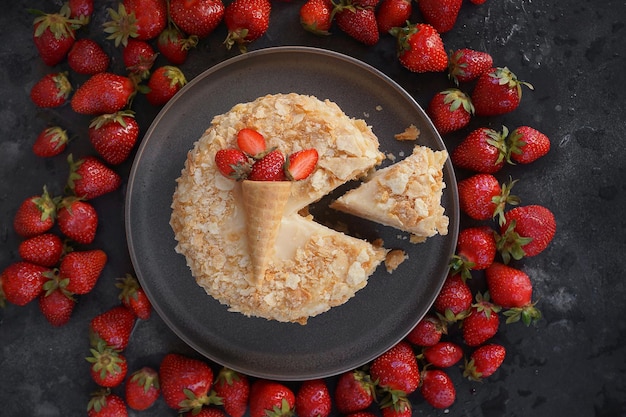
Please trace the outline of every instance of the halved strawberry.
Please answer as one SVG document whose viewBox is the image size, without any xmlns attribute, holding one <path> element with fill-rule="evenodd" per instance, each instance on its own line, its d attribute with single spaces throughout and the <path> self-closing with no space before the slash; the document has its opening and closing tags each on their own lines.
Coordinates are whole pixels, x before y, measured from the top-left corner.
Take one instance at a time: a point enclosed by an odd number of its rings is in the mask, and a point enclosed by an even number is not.
<svg viewBox="0 0 626 417">
<path fill-rule="evenodd" d="M 297 181 L 307 178 L 314 170 L 317 164 L 319 158 L 317 150 L 313 148 L 298 151 L 290 155 L 287 159 L 285 166 L 285 174 L 290 181 Z"/>
<path fill-rule="evenodd" d="M 241 151 L 253 157 L 255 157 L 265 152 L 267 147 L 265 139 L 263 135 L 257 131 L 253 129 L 249 128 L 245 128 L 240 130 L 237 134 L 237 145 Z"/>
</svg>

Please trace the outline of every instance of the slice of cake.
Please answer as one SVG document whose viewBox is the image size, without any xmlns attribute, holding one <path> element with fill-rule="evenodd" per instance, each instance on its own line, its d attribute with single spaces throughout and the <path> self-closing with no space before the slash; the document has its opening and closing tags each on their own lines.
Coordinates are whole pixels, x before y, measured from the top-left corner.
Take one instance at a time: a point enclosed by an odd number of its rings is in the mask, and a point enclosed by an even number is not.
<svg viewBox="0 0 626 417">
<path fill-rule="evenodd" d="M 349 191 L 331 204 L 332 208 L 413 234 L 418 242 L 436 234 L 447 235 L 449 220 L 444 213 L 444 209 L 441 205 L 441 199 L 445 184 L 443 180 L 443 166 L 447 158 L 447 151 L 436 151 L 424 146 L 416 146 L 412 154 L 403 160 L 377 171 L 365 182 L 358 187 Z"/>
</svg>

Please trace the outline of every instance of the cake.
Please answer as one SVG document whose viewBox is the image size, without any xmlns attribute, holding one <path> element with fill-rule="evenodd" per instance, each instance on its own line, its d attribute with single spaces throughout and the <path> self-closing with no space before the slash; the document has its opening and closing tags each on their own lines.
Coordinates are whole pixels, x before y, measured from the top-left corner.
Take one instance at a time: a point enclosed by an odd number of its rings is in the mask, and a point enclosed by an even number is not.
<svg viewBox="0 0 626 417">
<path fill-rule="evenodd" d="M 349 181 L 362 178 L 384 160 L 377 138 L 365 121 L 347 116 L 334 102 L 292 93 L 268 95 L 250 102 L 237 104 L 225 113 L 214 117 L 209 127 L 189 152 L 174 192 L 170 222 L 177 242 L 175 250 L 184 256 L 195 280 L 206 292 L 233 312 L 283 322 L 306 324 L 308 319 L 346 302 L 367 284 L 368 279 L 384 260 L 387 253 L 386 249 L 319 224 L 305 210 L 309 205 Z M 255 269 L 250 249 L 248 227 L 251 221 L 246 205 L 259 206 L 244 197 L 244 181 L 235 181 L 222 175 L 215 165 L 215 154 L 221 149 L 235 146 L 237 131 L 249 127 L 263 134 L 270 146 L 280 148 L 285 154 L 313 147 L 318 151 L 319 160 L 315 170 L 307 179 L 290 182 L 287 198 L 278 208 L 272 205 L 273 212 L 279 212 L 273 243 L 263 255 L 267 260 L 261 269 Z"/>
</svg>

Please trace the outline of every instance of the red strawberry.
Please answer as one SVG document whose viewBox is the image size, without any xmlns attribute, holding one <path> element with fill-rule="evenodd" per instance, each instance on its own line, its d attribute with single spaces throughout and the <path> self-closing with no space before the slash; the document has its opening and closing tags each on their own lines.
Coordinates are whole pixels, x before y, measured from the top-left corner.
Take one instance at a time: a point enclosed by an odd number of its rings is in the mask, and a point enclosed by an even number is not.
<svg viewBox="0 0 626 417">
<path fill-rule="evenodd" d="M 397 52 L 400 63 L 406 68 L 411 71 L 420 73 L 429 72 L 442 72 L 446 70 L 448 66 L 448 58 L 440 34 L 430 25 L 421 23 L 415 24 L 408 24 L 403 27 L 393 28 L 390 33 L 397 38 Z"/>
<path fill-rule="evenodd" d="M 471 96 L 477 116 L 493 116 L 508 113 L 516 109 L 519 105 L 522 95 L 522 85 L 526 86 L 532 90 L 533 88 L 531 84 L 518 80 L 515 74 L 506 67 L 496 67 L 489 70 L 481 75 L 478 79 Z"/>
<path fill-rule="evenodd" d="M 350 415 L 357 412 L 365 410 L 374 402 L 375 396 L 375 385 L 368 374 L 361 370 L 353 370 L 342 373 L 338 378 L 334 393 L 334 400 L 338 411 L 343 414 Z"/>
<path fill-rule="evenodd" d="M 509 131 L 504 126 L 502 132 L 498 132 L 490 128 L 483 127 L 474 130 L 468 135 L 463 140 L 453 151 L 451 157 L 452 162 L 459 168 L 463 168 L 482 173 L 494 173 L 499 171 L 504 165 L 505 159 L 507 152 L 505 139 Z"/>
<path fill-rule="evenodd" d="M 157 55 L 151 45 L 144 41 L 129 39 L 122 51 L 122 56 L 125 67 L 131 74 L 130 76 L 141 80 L 149 78 L 150 71 L 156 59 Z"/>
<path fill-rule="evenodd" d="M 452 366 L 461 360 L 463 356 L 463 350 L 458 344 L 448 341 L 444 341 L 425 348 L 422 353 L 425 359 L 431 364 L 440 368 L 444 368 Z"/>
<path fill-rule="evenodd" d="M 332 12 L 333 7 L 331 0 L 306 0 L 300 8 L 299 13 L 300 23 L 305 30 L 317 35 L 329 35 L 333 17 Z"/>
<path fill-rule="evenodd" d="M 280 150 L 275 149 L 254 163 L 248 177 L 249 180 L 262 181 L 280 181 L 285 180 L 285 176 L 283 167 L 285 162 L 284 156 Z"/>
<path fill-rule="evenodd" d="M 498 217 L 498 224 L 504 224 L 504 212 L 506 204 L 515 205 L 519 204 L 520 200 L 518 197 L 510 194 L 512 187 L 517 181 L 510 180 L 506 183 L 500 184 L 495 176 L 491 174 L 485 174 L 479 173 L 457 182 L 460 209 L 470 217 L 476 220 L 487 220 Z"/>
<path fill-rule="evenodd" d="M 135 88 L 132 81 L 127 77 L 107 72 L 95 74 L 79 87 L 72 97 L 71 102 L 72 109 L 77 113 L 91 115 L 98 115 L 108 113 L 114 113 L 124 108 L 129 102 L 135 92 Z"/>
<path fill-rule="evenodd" d="M 87 294 L 93 289 L 97 282 L 108 259 L 106 253 L 100 249 L 94 249 L 83 251 L 73 251 L 64 256 L 59 267 L 59 277 L 63 280 L 67 279 L 67 283 L 65 289 L 75 294 Z"/>
<path fill-rule="evenodd" d="M 499 325 L 499 318 L 498 314 L 500 307 L 490 302 L 488 295 L 483 296 L 479 293 L 476 297 L 476 303 L 472 305 L 469 315 L 463 319 L 462 326 L 462 331 L 464 340 L 467 345 L 472 347 L 480 345 L 491 338 L 497 333 Z"/>
<path fill-rule="evenodd" d="M 205 362 L 178 354 L 174 353 L 169 353 L 163 359 L 160 366 L 159 375 L 163 399 L 170 408 L 183 412 L 194 410 L 199 411 L 202 406 L 209 404 L 211 400 L 208 394 L 210 388 L 213 380 L 213 373 L 211 369 Z"/>
<path fill-rule="evenodd" d="M 198 41 L 198 36 L 192 35 L 186 38 L 185 36 L 181 31 L 174 27 L 171 27 L 164 30 L 159 36 L 157 44 L 157 47 L 161 54 L 173 65 L 181 65 L 186 62 L 189 50 L 197 45 Z"/>
<path fill-rule="evenodd" d="M 456 50 L 450 54 L 449 61 L 448 74 L 455 84 L 464 83 L 475 80 L 481 75 L 493 67 L 493 58 L 489 53 L 466 48 Z"/>
<path fill-rule="evenodd" d="M 388 33 L 392 28 L 403 26 L 410 17 L 412 12 L 412 1 L 406 0 L 382 0 L 379 5 L 376 11 L 376 17 L 378 29 L 380 33 Z"/>
<path fill-rule="evenodd" d="M 239 149 L 248 155 L 254 157 L 260 156 L 266 152 L 267 148 L 266 142 L 264 136 L 256 130 L 248 128 L 245 128 L 240 130 L 237 134 L 237 145 Z"/>
<path fill-rule="evenodd" d="M 388 391 L 400 391 L 408 395 L 416 390 L 419 386 L 420 378 L 417 360 L 410 344 L 404 341 L 401 341 L 372 361 L 370 368 L 370 374 L 373 380 L 378 382 L 378 386 Z"/>
<path fill-rule="evenodd" d="M 259 379 L 252 384 L 250 392 L 249 407 L 250 417 L 266 417 L 273 414 L 276 417 L 284 417 L 292 415 L 295 405 L 295 396 L 291 389 L 283 384 L 278 382 L 264 379 Z"/>
<path fill-rule="evenodd" d="M 458 130 L 468 125 L 474 112 L 474 109 L 470 99 L 465 93 L 458 89 L 447 89 L 436 94 L 431 100 L 427 108 L 427 112 L 441 136 L 442 135 Z"/>
<path fill-rule="evenodd" d="M 222 0 L 170 0 L 170 16 L 173 22 L 184 32 L 190 35 L 194 35 L 200 38 L 206 37 L 215 30 L 224 16 L 225 8 Z"/>
<path fill-rule="evenodd" d="M 103 24 L 104 31 L 110 35 L 106 38 L 114 40 L 115 46 L 123 45 L 125 46 L 130 38 L 145 41 L 155 38 L 164 30 L 167 24 L 167 7 L 166 0 L 123 0 L 118 6 L 118 10 L 108 9 L 111 20 Z"/>
<path fill-rule="evenodd" d="M 88 134 L 91 144 L 105 162 L 113 165 L 117 165 L 127 160 L 136 143 L 139 136 L 139 125 L 134 116 L 134 112 L 130 111 L 121 111 L 111 114 L 105 114 L 97 117 L 92 120 L 89 126 Z"/>
<path fill-rule="evenodd" d="M 130 375 L 125 384 L 125 398 L 128 406 L 134 410 L 141 411 L 148 409 L 154 404 L 160 395 L 160 391 L 159 379 L 157 371 L 149 367 L 143 367 Z"/>
<path fill-rule="evenodd" d="M 81 200 L 75 197 L 66 197 L 60 204 L 57 214 L 57 223 L 61 232 L 67 237 L 81 244 L 91 244 L 95 238 L 98 224 L 98 216 L 96 210 L 90 203 Z"/>
<path fill-rule="evenodd" d="M 500 367 L 504 360 L 506 355 L 506 350 L 504 346 L 497 344 L 488 344 L 480 347 L 471 354 L 469 362 L 465 363 L 463 375 L 471 380 L 479 381 L 492 375 Z"/>
<path fill-rule="evenodd" d="M 94 7 L 93 0 L 69 0 L 68 5 L 70 9 L 70 17 L 74 19 L 81 19 L 82 17 L 84 24 L 88 23 L 89 19 L 93 13 Z"/>
<path fill-rule="evenodd" d="M 295 406 L 295 411 L 298 417 L 328 417 L 331 411 L 332 402 L 326 382 L 322 379 L 306 380 L 301 385 L 296 395 Z"/>
<path fill-rule="evenodd" d="M 44 233 L 51 229 L 54 225 L 57 213 L 56 206 L 59 200 L 59 197 L 51 197 L 44 185 L 43 194 L 30 197 L 24 200 L 18 208 L 14 216 L 13 223 L 14 229 L 17 234 L 25 238 L 33 237 L 33 236 Z"/>
<path fill-rule="evenodd" d="M 455 274 L 447 277 L 440 292 L 436 298 L 434 304 L 435 310 L 449 322 L 454 322 L 463 318 L 467 315 L 472 304 L 473 298 L 472 292 L 460 274 Z"/>
<path fill-rule="evenodd" d="M 104 341 L 100 341 L 96 347 L 90 349 L 91 355 L 85 359 L 91 364 L 90 369 L 90 374 L 94 382 L 103 387 L 115 387 L 121 384 L 124 380 L 128 369 L 128 365 L 125 356 L 105 345 Z"/>
<path fill-rule="evenodd" d="M 68 63 L 71 69 L 80 74 L 87 74 L 91 75 L 106 71 L 110 62 L 110 58 L 101 46 L 96 42 L 90 39 L 84 38 L 76 41 L 68 53 Z"/>
<path fill-rule="evenodd" d="M 527 164 L 533 162 L 548 153 L 550 149 L 550 140 L 546 135 L 531 127 L 527 126 L 521 126 L 512 131 L 507 138 L 508 156 L 507 160 L 523 164 Z"/>
<path fill-rule="evenodd" d="M 251 164 L 249 159 L 245 153 L 238 149 L 230 148 L 228 149 L 222 149 L 217 152 L 215 156 L 215 163 L 221 174 L 229 178 L 237 180 L 245 179 L 248 175 L 251 169 Z"/>
<path fill-rule="evenodd" d="M 431 370 L 425 370 L 422 374 L 422 378 L 423 382 L 420 391 L 426 402 L 435 408 L 442 409 L 450 407 L 454 402 L 456 398 L 456 391 L 453 383 L 450 377 L 442 370 L 433 369 Z"/>
<path fill-rule="evenodd" d="M 379 39 L 379 32 L 374 9 L 370 7 L 362 7 L 349 3 L 345 6 L 339 6 L 335 13 L 335 19 L 339 28 L 350 37 L 366 45 L 371 46 L 376 44 Z"/>
<path fill-rule="evenodd" d="M 447 325 L 434 314 L 426 314 L 417 324 L 406 337 L 406 340 L 414 345 L 423 347 L 436 345 L 441 340 L 442 334 L 447 333 Z"/>
<path fill-rule="evenodd" d="M 65 130 L 58 126 L 54 126 L 42 130 L 33 144 L 32 149 L 34 154 L 44 158 L 56 156 L 63 152 L 66 148 L 69 139 Z"/>
<path fill-rule="evenodd" d="M 303 149 L 288 156 L 284 168 L 286 177 L 292 181 L 297 181 L 305 179 L 310 176 L 317 166 L 318 158 L 318 151 L 314 148 Z"/>
<path fill-rule="evenodd" d="M 382 417 L 412 417 L 412 409 L 411 402 L 407 398 L 403 397 L 399 397 L 395 403 L 395 404 L 384 403 L 380 405 Z"/>
<path fill-rule="evenodd" d="M 88 409 L 88 417 L 128 417 L 128 411 L 125 403 L 123 399 L 115 394 L 113 394 L 108 390 L 102 390 L 93 394 L 88 404 L 87 411 Z"/>
<path fill-rule="evenodd" d="M 68 163 L 70 170 L 68 177 L 67 186 L 76 196 L 85 200 L 90 200 L 116 190 L 121 184 L 121 177 L 114 171 L 97 158 L 90 156 L 82 158 L 74 162 L 71 153 L 68 157 Z"/>
<path fill-rule="evenodd" d="M 0 276 L 0 281 L 5 299 L 9 302 L 16 305 L 21 306 L 25 305 L 35 299 L 43 291 L 43 287 L 46 281 L 45 273 L 48 269 L 42 266 L 23 261 L 19 261 L 11 264 L 3 270 Z"/>
<path fill-rule="evenodd" d="M 58 107 L 66 102 L 72 90 L 72 87 L 67 77 L 67 72 L 61 72 L 59 73 L 52 73 L 46 75 L 33 85 L 30 92 L 30 97 L 32 101 L 37 107 L 46 108 L 51 108 Z"/>
<path fill-rule="evenodd" d="M 136 318 L 133 312 L 124 306 L 118 305 L 94 317 L 91 321 L 89 325 L 92 343 L 95 347 L 101 338 L 106 344 L 106 345 L 114 349 L 122 351 L 127 347 Z"/>
<path fill-rule="evenodd" d="M 444 33 L 449 31 L 454 27 L 462 4 L 462 0 L 419 0 L 418 5 L 419 9 L 426 22 L 433 26 L 439 33 Z"/>
<path fill-rule="evenodd" d="M 228 30 L 228 34 L 224 42 L 227 48 L 229 49 L 236 44 L 242 53 L 247 50 L 246 45 L 264 35 L 268 28 L 271 9 L 271 4 L 269 0 L 235 0 L 225 8 L 224 19 L 225 23 Z"/>
<path fill-rule="evenodd" d="M 217 375 L 213 388 L 218 397 L 220 397 L 223 407 L 230 417 L 243 417 L 247 409 L 250 388 L 250 384 L 247 376 L 231 369 L 223 367 Z"/>
<path fill-rule="evenodd" d="M 147 85 L 149 90 L 146 94 L 147 99 L 153 106 L 160 106 L 166 104 L 187 82 L 185 76 L 179 68 L 174 66 L 167 65 L 158 68 L 154 70 L 149 79 Z"/>
<path fill-rule="evenodd" d="M 518 269 L 496 262 L 494 262 L 485 272 L 487 284 L 490 296 L 493 302 L 499 306 L 509 309 L 503 313 L 507 318 L 505 323 L 512 323 L 520 320 L 527 326 L 541 318 L 541 314 L 532 301 L 532 283 L 529 276 L 524 272 Z"/>
<path fill-rule="evenodd" d="M 457 242 L 456 253 L 453 257 L 450 264 L 452 273 L 461 273 L 462 277 L 466 279 L 471 278 L 471 270 L 483 270 L 490 266 L 493 262 L 497 253 L 495 233 L 489 226 L 477 226 L 462 229 L 459 233 Z"/>
<path fill-rule="evenodd" d="M 505 213 L 505 222 L 500 229 L 501 236 L 498 238 L 497 245 L 505 263 L 509 262 L 511 258 L 518 260 L 524 257 L 530 257 L 535 256 L 544 251 L 554 237 L 556 230 L 556 222 L 553 213 L 546 207 L 539 205 L 518 206 Z"/>
<path fill-rule="evenodd" d="M 135 277 L 130 274 L 126 274 L 125 278 L 119 278 L 116 287 L 120 289 L 119 299 L 121 300 L 122 304 L 132 310 L 139 319 L 146 320 L 150 317 L 152 310 L 152 306 L 146 294 Z"/>
<path fill-rule="evenodd" d="M 78 26 L 78 21 L 70 19 L 70 8 L 65 4 L 58 13 L 51 13 L 35 12 L 39 15 L 33 20 L 33 41 L 44 63 L 49 66 L 54 66 L 60 63 L 65 57 L 75 41 L 75 30 Z"/>
<path fill-rule="evenodd" d="M 68 323 L 71 317 L 76 301 L 70 293 L 57 286 L 57 287 L 50 290 L 41 292 L 38 298 L 39 308 L 43 315 L 50 324 L 56 327 L 62 326 Z"/>
<path fill-rule="evenodd" d="M 22 260 L 39 265 L 47 267 L 55 266 L 59 262 L 64 251 L 64 246 L 63 242 L 56 234 L 50 233 L 45 233 L 43 234 L 34 236 L 21 242 L 18 247 L 18 252 Z"/>
</svg>

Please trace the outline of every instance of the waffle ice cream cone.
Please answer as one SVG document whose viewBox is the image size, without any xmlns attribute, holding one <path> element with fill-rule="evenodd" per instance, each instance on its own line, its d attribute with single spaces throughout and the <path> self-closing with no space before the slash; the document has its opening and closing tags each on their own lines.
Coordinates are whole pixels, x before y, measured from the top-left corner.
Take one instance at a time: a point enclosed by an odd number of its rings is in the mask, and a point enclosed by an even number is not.
<svg viewBox="0 0 626 417">
<path fill-rule="evenodd" d="M 248 246 L 253 270 L 253 282 L 257 283 L 262 282 L 269 261 L 274 253 L 274 246 L 283 215 L 285 205 L 290 196 L 291 186 L 291 181 L 256 181 L 244 180 L 242 184 L 242 192 L 244 205 L 246 213 Z"/>
</svg>

